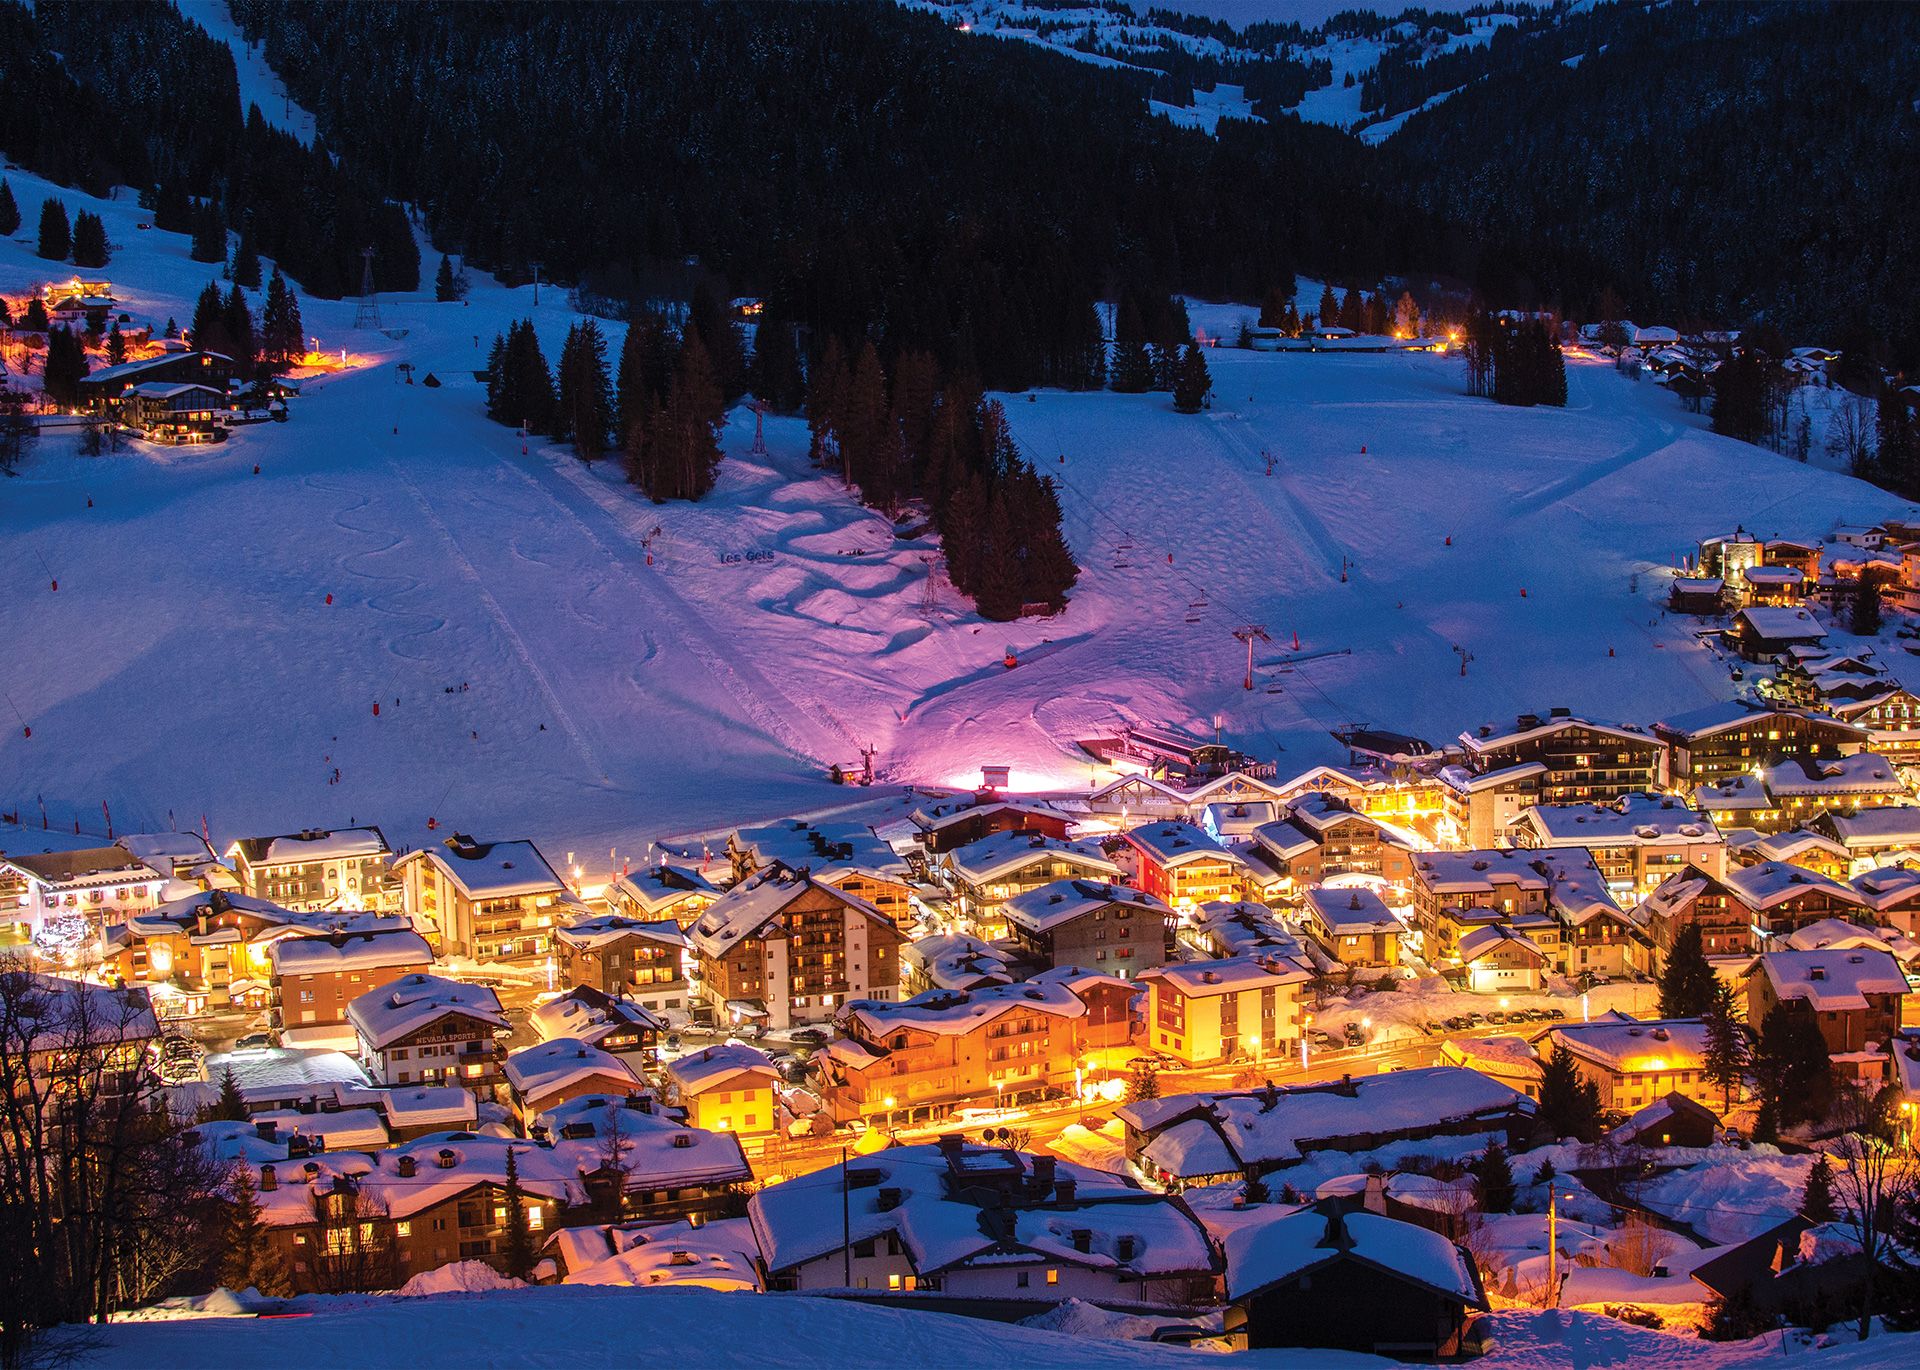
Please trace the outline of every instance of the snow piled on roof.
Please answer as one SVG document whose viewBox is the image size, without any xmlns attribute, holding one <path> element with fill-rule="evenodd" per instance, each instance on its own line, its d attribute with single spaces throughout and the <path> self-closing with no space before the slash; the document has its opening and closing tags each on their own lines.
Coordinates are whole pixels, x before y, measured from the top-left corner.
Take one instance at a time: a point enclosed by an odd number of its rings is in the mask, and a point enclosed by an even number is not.
<svg viewBox="0 0 1920 1370">
<path fill-rule="evenodd" d="M 357 997 L 348 1006 L 348 1017 L 358 1034 L 376 1050 L 449 1014 L 460 1013 L 497 1029 L 509 1026 L 497 994 L 491 987 L 455 981 L 432 975 L 415 974 Z"/>
</svg>

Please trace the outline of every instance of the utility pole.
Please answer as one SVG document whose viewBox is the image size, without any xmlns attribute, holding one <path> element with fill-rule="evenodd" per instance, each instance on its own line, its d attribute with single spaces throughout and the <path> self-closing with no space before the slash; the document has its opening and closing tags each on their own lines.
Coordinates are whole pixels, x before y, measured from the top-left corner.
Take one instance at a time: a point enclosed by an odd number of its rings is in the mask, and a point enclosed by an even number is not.
<svg viewBox="0 0 1920 1370">
<path fill-rule="evenodd" d="M 1247 646 L 1247 659 L 1244 688 L 1250 692 L 1253 688 L 1253 664 L 1254 644 L 1256 640 L 1270 643 L 1271 639 L 1263 625 L 1249 624 L 1233 630 L 1233 636 Z"/>
<path fill-rule="evenodd" d="M 382 325 L 374 283 L 372 264 L 375 253 L 374 247 L 368 246 L 362 250 L 363 264 L 363 275 L 359 302 L 353 327 L 357 329 L 380 329 Z"/>
<path fill-rule="evenodd" d="M 1456 644 L 1452 650 L 1460 656 L 1460 675 L 1464 678 L 1467 674 L 1467 666 L 1475 657 L 1462 646 Z"/>
<path fill-rule="evenodd" d="M 1549 1201 L 1549 1276 L 1546 1307 L 1557 1307 L 1559 1279 L 1557 1239 L 1557 1190 L 1550 1184 Z"/>
<path fill-rule="evenodd" d="M 843 1144 L 842 1151 L 843 1240 L 843 1283 L 846 1288 L 852 1288 L 851 1269 L 850 1208 L 850 1178 L 848 1172 L 848 1148 Z"/>
<path fill-rule="evenodd" d="M 533 274 L 533 303 L 536 308 L 539 303 L 539 290 L 540 282 L 539 273 L 544 263 L 533 260 L 530 264 Z"/>
</svg>

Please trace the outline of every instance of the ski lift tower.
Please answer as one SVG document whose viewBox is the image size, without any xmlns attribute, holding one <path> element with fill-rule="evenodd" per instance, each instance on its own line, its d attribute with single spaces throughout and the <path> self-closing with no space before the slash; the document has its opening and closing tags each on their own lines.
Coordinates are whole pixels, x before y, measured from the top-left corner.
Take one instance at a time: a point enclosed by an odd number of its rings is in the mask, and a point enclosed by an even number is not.
<svg viewBox="0 0 1920 1370">
<path fill-rule="evenodd" d="M 1247 664 L 1244 682 L 1244 688 L 1250 692 L 1253 688 L 1253 661 L 1254 643 L 1258 641 L 1271 643 L 1271 639 L 1263 625 L 1249 624 L 1233 630 L 1233 636 L 1247 646 Z"/>
<path fill-rule="evenodd" d="M 756 424 L 755 438 L 748 454 L 762 458 L 768 454 L 764 439 L 764 417 L 767 410 L 766 404 L 756 397 L 749 406 L 755 416 Z"/>
<path fill-rule="evenodd" d="M 375 292 L 372 265 L 375 250 L 370 246 L 363 250 L 363 275 L 359 300 L 353 325 L 355 329 L 381 330 L 382 326 L 377 296 Z"/>
</svg>

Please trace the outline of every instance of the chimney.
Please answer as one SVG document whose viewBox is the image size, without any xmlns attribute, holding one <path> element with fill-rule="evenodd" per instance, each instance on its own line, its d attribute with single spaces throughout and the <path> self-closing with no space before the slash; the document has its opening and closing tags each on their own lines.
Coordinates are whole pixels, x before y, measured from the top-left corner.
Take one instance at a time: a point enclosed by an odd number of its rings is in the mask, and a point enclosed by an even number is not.
<svg viewBox="0 0 1920 1370">
<path fill-rule="evenodd" d="M 1092 1234 L 1091 1229 L 1073 1229 L 1071 1236 L 1074 1249 L 1081 1253 L 1090 1253 Z"/>
<path fill-rule="evenodd" d="M 671 1144 L 674 1148 L 683 1149 L 691 1148 L 694 1142 L 692 1131 L 683 1130 L 672 1133 Z"/>
<path fill-rule="evenodd" d="M 1077 1181 L 1070 1177 L 1063 1177 L 1056 1180 L 1054 1187 L 1054 1191 L 1056 1203 L 1063 1206 L 1074 1204 L 1077 1187 Z"/>
<path fill-rule="evenodd" d="M 1129 1262 L 1135 1257 L 1137 1250 L 1138 1238 L 1130 1234 L 1118 1236 L 1116 1243 L 1116 1259 L 1122 1262 Z"/>
<path fill-rule="evenodd" d="M 274 1164 L 262 1164 L 260 1170 L 258 1189 L 263 1192 L 271 1192 L 277 1190 L 277 1174 Z"/>
<path fill-rule="evenodd" d="M 263 1141 L 271 1142 L 276 1141 L 277 1123 L 270 1120 L 258 1121 L 254 1124 L 257 1137 Z"/>
<path fill-rule="evenodd" d="M 878 1211 L 885 1212 L 891 1211 L 899 1207 L 903 1199 L 903 1190 L 898 1187 L 889 1186 L 880 1188 L 877 1192 L 877 1205 Z"/>
<path fill-rule="evenodd" d="M 411 1178 L 416 1174 L 417 1166 L 417 1159 L 411 1155 L 401 1155 L 397 1160 L 397 1172 L 401 1178 Z"/>
<path fill-rule="evenodd" d="M 1036 1189 L 1043 1194 L 1054 1185 L 1057 1173 L 1057 1161 L 1053 1155 L 1036 1155 L 1032 1158 L 1033 1164 L 1032 1178 Z"/>
<path fill-rule="evenodd" d="M 436 1159 L 437 1167 L 441 1169 L 451 1169 L 455 1167 L 457 1160 L 456 1154 L 451 1148 L 443 1148 L 438 1151 Z"/>
<path fill-rule="evenodd" d="M 1384 1177 L 1381 1173 L 1371 1173 L 1367 1175 L 1362 1205 L 1367 1212 L 1382 1215 L 1386 1214 L 1386 1201 Z"/>
</svg>

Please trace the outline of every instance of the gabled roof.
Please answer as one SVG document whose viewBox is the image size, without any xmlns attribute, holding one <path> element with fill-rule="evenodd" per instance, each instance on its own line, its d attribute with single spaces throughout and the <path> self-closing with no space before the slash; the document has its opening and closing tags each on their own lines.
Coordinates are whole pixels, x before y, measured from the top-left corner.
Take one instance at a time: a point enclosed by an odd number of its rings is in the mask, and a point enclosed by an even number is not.
<svg viewBox="0 0 1920 1370">
<path fill-rule="evenodd" d="M 666 1025 L 658 1016 L 637 1002 L 612 996 L 590 985 L 579 985 L 556 998 L 535 1007 L 529 1013 L 529 1024 L 542 1039 L 574 1038 L 596 1044 L 608 1037 L 632 1029 L 655 1033 L 666 1032 Z"/>
<path fill-rule="evenodd" d="M 281 976 L 326 974 L 335 972 L 431 965 L 435 956 L 424 938 L 410 929 L 397 928 L 388 930 L 286 938 L 271 943 L 269 955 L 276 974 Z"/>
<path fill-rule="evenodd" d="M 1196 825 L 1180 821 L 1159 821 L 1132 829 L 1125 835 L 1127 840 L 1157 865 L 1164 867 L 1178 866 L 1198 860 L 1213 860 L 1235 865 L 1245 864 L 1238 855 L 1215 841 Z"/>
<path fill-rule="evenodd" d="M 1546 737 L 1573 728 L 1587 729 L 1634 745 L 1652 745 L 1653 739 L 1637 727 L 1560 713 L 1521 715 L 1510 728 L 1491 723 L 1460 734 L 1460 740 L 1470 754 L 1478 755 Z"/>
<path fill-rule="evenodd" d="M 682 1056 L 661 1065 L 662 1073 L 679 1087 L 682 1096 L 696 1095 L 743 1074 L 751 1075 L 758 1081 L 771 1085 L 779 1081 L 780 1075 L 764 1052 L 740 1043 L 722 1043 Z"/>
<path fill-rule="evenodd" d="M 912 1029 L 940 1036 L 969 1035 L 1014 1012 L 1038 1013 L 1057 1018 L 1082 1018 L 1088 1011 L 1084 993 L 1095 984 L 1128 989 L 1127 982 L 1111 976 L 1085 976 L 1072 986 L 1055 979 L 994 985 L 963 992 L 931 990 L 900 1003 L 864 1000 L 849 1005 L 848 1018 L 875 1040 L 899 1029 Z"/>
<path fill-rule="evenodd" d="M 1118 906 L 1159 918 L 1171 918 L 1173 911 L 1163 901 L 1143 891 L 1116 884 L 1080 879 L 1066 879 L 1052 882 L 1009 899 L 1001 904 L 1001 912 L 1008 922 L 1034 933 L 1046 932 L 1093 912 Z"/>
<path fill-rule="evenodd" d="M 1414 879 L 1435 894 L 1491 893 L 1504 884 L 1524 890 L 1547 891 L 1552 885 L 1552 877 L 1539 868 L 1540 852 L 1508 847 L 1448 852 L 1431 851 L 1416 853 L 1413 863 Z"/>
<path fill-rule="evenodd" d="M 1735 618 L 1736 625 L 1744 625 L 1754 636 L 1767 641 L 1794 642 L 1823 642 L 1828 630 L 1810 611 L 1798 608 L 1767 606 L 1750 606 L 1739 611 Z"/>
<path fill-rule="evenodd" d="M 72 886 L 143 883 L 167 878 L 118 846 L 51 852 L 22 852 L 6 857 L 3 863 L 45 885 Z"/>
<path fill-rule="evenodd" d="M 1446 1237 L 1427 1228 L 1364 1211 L 1342 1212 L 1331 1205 L 1294 1211 L 1276 1207 L 1273 1219 L 1243 1225 L 1226 1235 L 1227 1297 L 1235 1303 L 1250 1299 L 1271 1288 L 1340 1261 L 1351 1261 L 1473 1309 L 1489 1308 L 1474 1260 Z M 1387 1298 L 1383 1289 L 1376 1297 Z"/>
<path fill-rule="evenodd" d="M 1143 984 L 1162 983 L 1186 997 L 1210 997 L 1252 989 L 1304 983 L 1313 977 L 1312 968 L 1301 959 L 1270 951 L 1213 960 L 1170 963 L 1144 970 L 1137 978 Z"/>
<path fill-rule="evenodd" d="M 913 822 L 921 831 L 930 835 L 971 819 L 985 817 L 1002 812 L 1020 816 L 1044 818 L 1064 822 L 1068 821 L 1068 815 L 1043 803 L 1002 800 L 980 800 L 968 795 L 961 799 L 929 804 L 915 810 L 911 817 Z"/>
<path fill-rule="evenodd" d="M 1700 1019 L 1635 1020 L 1622 1015 L 1612 1019 L 1557 1026 L 1547 1034 L 1555 1043 L 1565 1045 L 1570 1052 L 1612 1072 L 1668 1071 L 1704 1068 L 1707 1046 L 1707 1027 Z"/>
<path fill-rule="evenodd" d="M 1541 846 L 1650 846 L 1683 845 L 1717 841 L 1720 836 L 1709 815 L 1675 799 L 1642 793 L 1627 795 L 1613 802 L 1529 806 L 1514 823 L 1525 826 Z"/>
<path fill-rule="evenodd" d="M 338 829 L 309 829 L 298 833 L 275 836 L 243 838 L 231 843 L 227 854 L 238 856 L 255 868 L 353 858 L 384 857 L 390 855 L 390 847 L 377 825 Z"/>
<path fill-rule="evenodd" d="M 629 938 L 634 938 L 676 948 L 683 947 L 687 942 L 677 922 L 670 918 L 654 921 L 642 921 L 619 914 L 603 914 L 555 927 L 554 934 L 557 939 L 580 951 L 596 951 Z"/>
<path fill-rule="evenodd" d="M 695 868 L 662 863 L 640 871 L 623 874 L 614 883 L 614 889 L 649 913 L 660 913 L 692 897 L 718 898 L 720 890 Z"/>
<path fill-rule="evenodd" d="M 585 1079 L 604 1078 L 628 1082 L 637 1087 L 642 1083 L 625 1061 L 583 1040 L 570 1038 L 555 1038 L 514 1051 L 506 1057 L 504 1072 L 508 1082 L 517 1094 L 528 1099 L 542 1097 Z"/>
<path fill-rule="evenodd" d="M 1010 830 L 995 833 L 947 851 L 942 862 L 968 884 L 978 885 L 1001 880 L 1029 867 L 1057 860 L 1081 868 L 1086 875 L 1118 878 L 1121 869 L 1093 842 L 1057 840 L 1035 832 Z"/>
<path fill-rule="evenodd" d="M 1340 888 L 1316 886 L 1305 891 L 1304 902 L 1330 937 L 1378 934 L 1398 934 L 1406 929 L 1375 890 L 1359 886 Z"/>
<path fill-rule="evenodd" d="M 416 861 L 427 861 L 439 868 L 454 885 L 471 900 L 498 899 L 549 893 L 565 896 L 568 892 L 565 884 L 533 842 L 525 840 L 481 843 L 457 834 L 442 847 L 423 848 L 400 858 L 395 864 L 396 869 Z"/>
<path fill-rule="evenodd" d="M 491 1030 L 509 1026 L 497 994 L 491 987 L 454 981 L 427 974 L 415 974 L 355 998 L 348 1006 L 348 1019 L 360 1037 L 376 1051 L 449 1015 L 462 1015 Z"/>
<path fill-rule="evenodd" d="M 1765 974 L 1776 998 L 1803 1000 L 1818 1012 L 1841 1012 L 1867 1009 L 1867 995 L 1905 995 L 1908 991 L 1907 980 L 1890 952 L 1864 947 L 1851 949 L 1793 950 L 1770 951 L 1759 956 L 1758 971 Z"/>
<path fill-rule="evenodd" d="M 717 960 L 749 938 L 762 934 L 790 905 L 809 891 L 821 892 L 846 907 L 854 915 L 893 928 L 892 920 L 868 902 L 813 878 L 776 866 L 742 881 L 708 907 L 687 930 L 688 944 L 699 956 Z"/>
<path fill-rule="evenodd" d="M 1538 964 L 1544 964 L 1547 959 L 1546 953 L 1531 939 L 1509 927 L 1495 922 L 1474 928 L 1460 938 L 1457 948 L 1459 958 L 1463 964 L 1469 965 L 1505 946 L 1512 946 L 1524 952 Z"/>
</svg>

